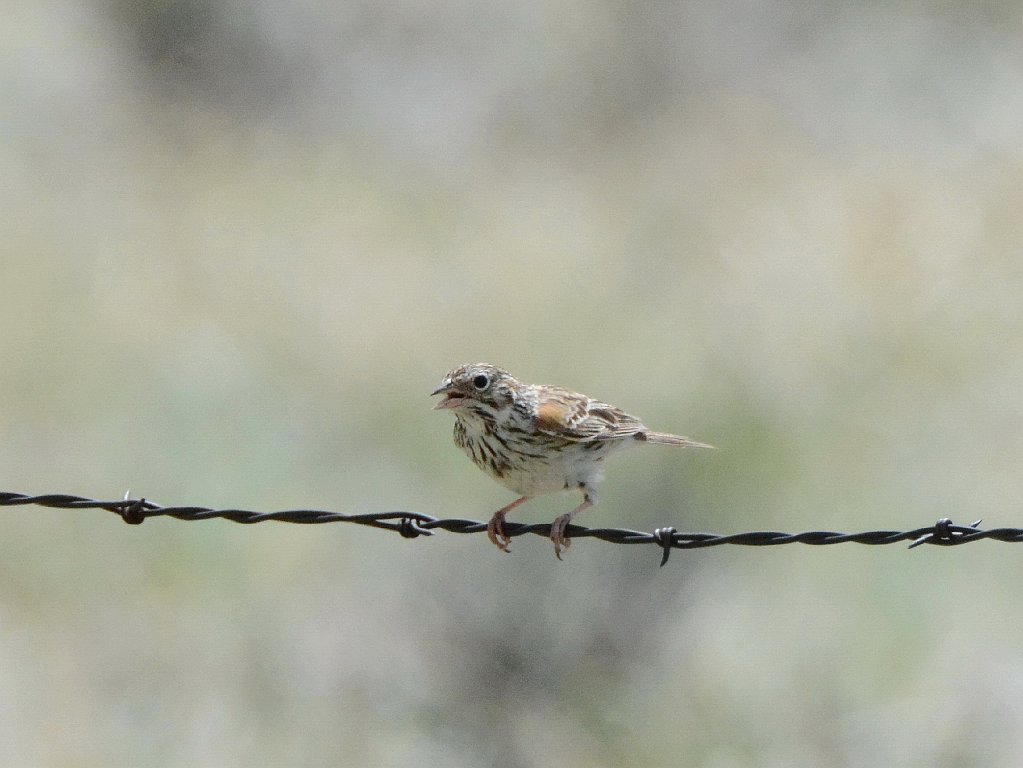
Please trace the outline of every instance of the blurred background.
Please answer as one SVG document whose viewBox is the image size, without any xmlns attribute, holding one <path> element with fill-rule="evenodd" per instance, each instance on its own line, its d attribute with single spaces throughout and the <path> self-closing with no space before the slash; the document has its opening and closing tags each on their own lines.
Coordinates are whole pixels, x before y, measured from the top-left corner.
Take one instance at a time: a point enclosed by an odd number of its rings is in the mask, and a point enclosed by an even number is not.
<svg viewBox="0 0 1023 768">
<path fill-rule="evenodd" d="M 611 461 L 600 504 L 581 525 L 699 531 L 912 529 L 939 519 L 1019 527 L 1023 482 L 1023 21 L 1014 3 L 590 2 L 300 2 L 215 0 L 6 3 L 0 32 L 0 280 L 0 490 L 120 498 L 126 489 L 162 504 L 367 512 L 398 509 L 483 520 L 513 498 L 451 446 L 452 415 L 432 411 L 428 394 L 451 366 L 480 359 L 500 364 L 525 380 L 573 387 L 640 415 L 649 425 L 719 445 L 719 452 L 632 451 Z M 659 550 L 579 540 L 561 563 L 541 537 L 518 538 L 505 556 L 478 534 L 414 540 L 358 527 L 153 520 L 132 528 L 107 512 L 18 507 L 3 511 L 0 568 L 0 763 L 15 766 L 1017 766 L 1023 743 L 1023 549 L 987 541 L 964 547 L 728 547 L 677 553 L 659 570 Z M 512 519 L 546 522 L 579 502 L 570 494 L 535 500 Z"/>
</svg>

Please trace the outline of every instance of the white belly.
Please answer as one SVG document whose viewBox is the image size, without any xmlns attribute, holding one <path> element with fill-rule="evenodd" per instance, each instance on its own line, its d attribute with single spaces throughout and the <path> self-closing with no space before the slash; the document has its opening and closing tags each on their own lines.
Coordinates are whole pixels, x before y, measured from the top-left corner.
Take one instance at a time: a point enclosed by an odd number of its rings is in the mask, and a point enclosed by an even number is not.
<svg viewBox="0 0 1023 768">
<path fill-rule="evenodd" d="M 500 441 L 486 429 L 484 424 L 469 415 L 464 415 L 455 421 L 454 440 L 478 467 L 504 486 L 520 496 L 535 496 L 549 494 L 568 489 L 585 488 L 592 492 L 603 478 L 603 460 L 608 454 L 635 442 L 631 439 L 592 442 L 572 442 L 555 438 L 542 455 L 536 455 L 542 450 L 534 443 L 518 449 L 513 440 Z"/>
<path fill-rule="evenodd" d="M 495 475 L 495 479 L 501 484 L 521 496 L 535 496 L 549 494 L 576 487 L 583 481 L 579 472 L 561 462 L 543 463 L 531 460 L 528 469 L 509 470 L 499 477 Z M 599 482 L 599 476 L 595 480 Z"/>
<path fill-rule="evenodd" d="M 567 445 L 543 458 L 519 455 L 513 466 L 495 472 L 489 467 L 483 467 L 496 481 L 520 496 L 536 496 L 554 493 L 564 490 L 586 487 L 593 488 L 604 479 L 604 457 L 621 447 L 621 443 L 603 443 L 597 446 L 580 443 Z"/>
</svg>

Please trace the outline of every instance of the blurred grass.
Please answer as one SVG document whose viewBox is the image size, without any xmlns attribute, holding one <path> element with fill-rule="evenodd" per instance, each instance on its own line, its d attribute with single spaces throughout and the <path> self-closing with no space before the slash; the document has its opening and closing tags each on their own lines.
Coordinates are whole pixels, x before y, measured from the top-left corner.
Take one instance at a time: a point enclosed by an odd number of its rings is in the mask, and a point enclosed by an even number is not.
<svg viewBox="0 0 1023 768">
<path fill-rule="evenodd" d="M 907 528 L 940 518 L 1017 526 L 1021 437 L 1021 272 L 1018 25 L 1005 4 L 859 6 L 780 4 L 513 4 L 470 11 L 460 3 L 281 7 L 269 1 L 243 7 L 228 3 L 12 6 L 1 40 L 0 73 L 5 93 L 0 271 L 0 479 L 7 490 L 117 497 L 126 489 L 164 503 L 260 508 L 414 509 L 482 519 L 509 499 L 450 445 L 450 417 L 432 412 L 427 394 L 450 366 L 478 358 L 615 402 L 654 426 L 717 444 L 717 453 L 630 452 L 615 462 L 588 524 L 718 531 Z M 663 570 L 656 551 L 579 541 L 562 564 L 540 539 L 519 539 L 506 557 L 477 537 L 436 536 L 411 542 L 360 528 L 154 521 L 130 528 L 109 514 L 22 508 L 3 512 L 8 553 L 0 562 L 0 759 L 10 765 L 500 765 L 1015 766 L 1022 718 L 1014 547 L 719 549 L 676 554 Z M 522 519 L 548 520 L 572 503 L 567 496 L 533 501 Z"/>
</svg>

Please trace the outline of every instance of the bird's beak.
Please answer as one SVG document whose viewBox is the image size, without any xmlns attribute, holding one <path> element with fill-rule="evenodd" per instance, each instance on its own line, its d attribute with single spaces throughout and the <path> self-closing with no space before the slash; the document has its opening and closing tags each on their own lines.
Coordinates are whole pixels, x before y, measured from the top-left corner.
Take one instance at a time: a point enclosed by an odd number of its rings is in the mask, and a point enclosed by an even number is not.
<svg viewBox="0 0 1023 768">
<path fill-rule="evenodd" d="M 432 392 L 431 396 L 442 394 L 446 397 L 437 403 L 433 409 L 435 410 L 456 408 L 462 404 L 466 398 L 458 393 L 453 387 L 450 381 L 446 380 L 442 385 Z"/>
</svg>

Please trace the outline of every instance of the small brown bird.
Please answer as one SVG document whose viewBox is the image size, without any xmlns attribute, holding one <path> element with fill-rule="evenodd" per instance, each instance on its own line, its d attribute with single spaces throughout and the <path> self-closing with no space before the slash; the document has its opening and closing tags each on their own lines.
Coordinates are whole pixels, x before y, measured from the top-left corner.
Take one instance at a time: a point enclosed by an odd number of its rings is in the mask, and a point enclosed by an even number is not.
<svg viewBox="0 0 1023 768">
<path fill-rule="evenodd" d="M 583 501 L 576 509 L 553 520 L 550 534 L 558 559 L 571 542 L 564 536 L 567 525 L 579 513 L 597 504 L 596 488 L 603 478 L 603 459 L 620 448 L 640 442 L 695 448 L 713 447 L 685 437 L 649 430 L 636 418 L 613 406 L 559 387 L 522 383 L 499 367 L 484 363 L 465 364 L 449 372 L 432 395 L 445 395 L 434 409 L 452 409 L 455 416 L 454 441 L 478 467 L 520 497 L 493 514 L 488 524 L 489 539 L 506 553 L 511 540 L 502 530 L 506 514 L 532 497 L 578 487 L 583 492 Z"/>
</svg>

